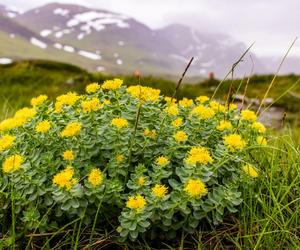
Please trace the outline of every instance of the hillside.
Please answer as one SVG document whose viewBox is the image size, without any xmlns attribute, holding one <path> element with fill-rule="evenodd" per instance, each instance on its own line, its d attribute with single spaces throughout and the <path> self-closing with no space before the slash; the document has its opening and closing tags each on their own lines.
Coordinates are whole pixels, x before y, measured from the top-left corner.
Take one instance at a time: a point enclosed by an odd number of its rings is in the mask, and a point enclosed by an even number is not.
<svg viewBox="0 0 300 250">
<path fill-rule="evenodd" d="M 216 76 L 222 77 L 228 69 L 240 56 L 246 49 L 246 45 L 224 34 L 202 32 L 180 24 L 175 24 L 156 30 L 149 27 L 129 16 L 104 10 L 94 9 L 72 4 L 51 3 L 22 13 L 16 13 L 12 16 L 9 11 L 3 7 L 0 13 L 2 24 L 0 30 L 13 40 L 20 38 L 43 51 L 43 55 L 31 49 L 26 50 L 27 56 L 17 51 L 6 56 L 12 56 L 15 60 L 33 58 L 56 60 L 66 62 L 65 52 L 69 54 L 67 58 L 75 64 L 91 71 L 128 74 L 138 70 L 144 74 L 177 75 L 185 66 L 188 60 L 194 55 L 194 62 L 190 69 L 190 76 L 207 76 L 209 72 L 214 72 Z M 248 56 L 237 68 L 236 75 L 243 75 L 249 72 L 251 66 Z M 261 73 L 265 71 L 265 67 L 256 56 L 252 54 L 256 66 L 256 72 Z M 5 56 L 1 52 L 0 57 Z"/>
</svg>

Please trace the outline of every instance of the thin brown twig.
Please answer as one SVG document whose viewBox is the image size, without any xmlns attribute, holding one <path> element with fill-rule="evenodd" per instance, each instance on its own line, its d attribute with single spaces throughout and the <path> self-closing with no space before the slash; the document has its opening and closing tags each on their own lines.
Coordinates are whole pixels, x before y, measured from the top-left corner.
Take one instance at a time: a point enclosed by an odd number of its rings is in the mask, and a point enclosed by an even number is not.
<svg viewBox="0 0 300 250">
<path fill-rule="evenodd" d="M 218 85 L 215 90 L 211 98 L 212 100 L 216 94 L 218 90 L 222 84 L 227 78 L 230 74 L 232 74 L 235 69 L 237 66 L 243 59 L 247 53 L 248 53 L 255 43 L 252 43 L 245 51 L 237 61 L 233 64 L 231 68 L 225 76 Z"/>
<path fill-rule="evenodd" d="M 254 71 L 254 62 L 252 57 L 250 54 L 250 60 L 251 58 L 252 65 L 251 69 L 250 74 L 247 79 L 247 80 L 244 91 L 243 96 L 242 102 L 241 109 L 243 108 L 246 95 L 248 87 L 250 80 L 251 77 Z"/>
</svg>

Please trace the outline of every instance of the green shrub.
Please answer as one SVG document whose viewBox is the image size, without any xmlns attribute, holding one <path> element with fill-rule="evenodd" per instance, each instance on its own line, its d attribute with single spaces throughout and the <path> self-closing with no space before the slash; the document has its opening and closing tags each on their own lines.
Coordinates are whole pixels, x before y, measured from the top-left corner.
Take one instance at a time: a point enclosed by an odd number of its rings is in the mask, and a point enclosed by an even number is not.
<svg viewBox="0 0 300 250">
<path fill-rule="evenodd" d="M 204 96 L 199 97 L 195 101 L 185 98 L 177 102 L 169 97 L 163 98 L 159 90 L 140 86 L 125 87 L 119 79 L 105 81 L 102 86 L 95 84 L 87 85 L 87 94 L 79 96 L 75 93 L 70 93 L 57 97 L 55 104 L 42 95 L 31 100 L 32 108 L 24 108 L 16 112 L 15 116 L 0 123 L 0 162 L 2 166 L 0 177 L 0 192 L 3 205 L 0 211 L 0 217 L 11 214 L 16 215 L 18 229 L 27 232 L 56 230 L 78 218 L 86 225 L 96 225 L 100 222 L 117 226 L 122 239 L 135 240 L 139 235 L 151 231 L 156 232 L 165 231 L 169 237 L 174 237 L 178 231 L 192 232 L 203 222 L 218 224 L 237 210 L 242 201 L 241 192 L 254 183 L 259 174 L 259 170 L 251 164 L 248 152 L 254 149 L 259 149 L 266 144 L 265 128 L 261 123 L 257 122 L 255 112 L 248 110 L 239 111 L 234 104 L 224 106 Z"/>
</svg>

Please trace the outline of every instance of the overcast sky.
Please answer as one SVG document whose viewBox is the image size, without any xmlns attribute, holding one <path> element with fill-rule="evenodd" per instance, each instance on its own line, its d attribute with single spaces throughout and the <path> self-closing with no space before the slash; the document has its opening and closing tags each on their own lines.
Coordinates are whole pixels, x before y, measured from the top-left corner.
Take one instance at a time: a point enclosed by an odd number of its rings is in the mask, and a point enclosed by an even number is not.
<svg viewBox="0 0 300 250">
<path fill-rule="evenodd" d="M 153 28 L 157 28 L 174 22 L 187 24 L 196 28 L 202 31 L 226 33 L 248 45 L 255 41 L 256 43 L 253 51 L 261 56 L 276 55 L 280 55 L 284 54 L 290 44 L 295 37 L 300 36 L 300 0 L 75 0 L 56 0 L 56 2 L 63 2 L 80 4 L 120 12 L 131 16 Z M 42 5 L 54 1 L 44 0 L 0 0 L 0 3 L 7 5 L 12 5 L 24 10 Z M 290 55 L 296 55 L 300 56 L 300 38 Z"/>
</svg>

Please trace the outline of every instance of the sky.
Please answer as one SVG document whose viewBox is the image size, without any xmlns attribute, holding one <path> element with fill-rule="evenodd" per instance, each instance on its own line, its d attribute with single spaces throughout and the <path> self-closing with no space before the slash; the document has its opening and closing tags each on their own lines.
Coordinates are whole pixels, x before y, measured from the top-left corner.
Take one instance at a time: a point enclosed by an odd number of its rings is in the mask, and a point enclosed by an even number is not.
<svg viewBox="0 0 300 250">
<path fill-rule="evenodd" d="M 55 0 L 56 2 L 73 3 L 119 12 L 131 16 L 153 28 L 158 28 L 173 23 L 180 23 L 185 24 L 205 32 L 218 32 L 230 35 L 237 41 L 241 41 L 248 45 L 255 41 L 253 52 L 260 56 L 280 56 L 284 54 L 295 37 L 300 37 L 300 18 L 299 12 L 300 8 L 300 0 L 75 0 Z M 46 4 L 54 0 L 0 0 L 1 4 L 13 6 L 25 10 Z M 300 56 L 300 38 L 292 49 L 291 55 Z"/>
</svg>

